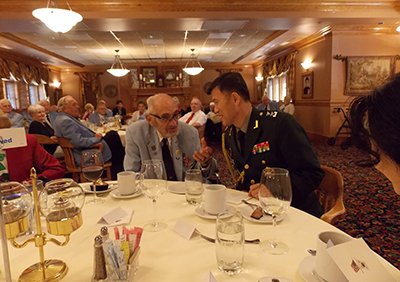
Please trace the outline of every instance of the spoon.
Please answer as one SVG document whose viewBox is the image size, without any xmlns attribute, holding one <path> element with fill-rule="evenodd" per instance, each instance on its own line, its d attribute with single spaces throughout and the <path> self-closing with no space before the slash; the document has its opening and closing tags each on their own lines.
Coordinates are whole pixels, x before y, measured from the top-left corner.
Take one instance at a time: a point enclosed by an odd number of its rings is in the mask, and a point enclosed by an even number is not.
<svg viewBox="0 0 400 282">
<path fill-rule="evenodd" d="M 249 202 L 244 199 L 242 199 L 242 202 L 248 205 L 254 209 L 258 208 L 259 207 L 262 209 L 264 215 L 273 216 L 272 213 L 266 212 L 263 208 L 255 204 L 253 204 Z"/>
</svg>

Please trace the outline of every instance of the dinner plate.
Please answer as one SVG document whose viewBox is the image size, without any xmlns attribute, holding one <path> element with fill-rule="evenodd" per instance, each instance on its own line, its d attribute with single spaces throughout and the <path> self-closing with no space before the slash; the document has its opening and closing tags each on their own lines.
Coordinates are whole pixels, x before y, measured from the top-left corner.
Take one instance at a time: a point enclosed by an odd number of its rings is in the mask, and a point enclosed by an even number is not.
<svg viewBox="0 0 400 282">
<path fill-rule="evenodd" d="M 185 194 L 186 188 L 186 186 L 184 182 L 178 182 L 180 183 L 176 183 L 169 186 L 168 189 L 171 193 L 180 194 Z"/>
<path fill-rule="evenodd" d="M 312 256 L 313 257 L 308 257 L 303 260 L 302 261 L 299 266 L 299 272 L 302 278 L 307 282 L 319 282 L 321 281 L 316 275 L 314 272 L 316 263 L 316 258 Z"/>
<path fill-rule="evenodd" d="M 195 209 L 196 216 L 197 215 L 202 218 L 207 219 L 216 219 L 217 217 L 217 215 L 213 215 L 206 212 L 203 206 L 200 206 Z M 226 218 L 231 216 L 236 212 L 236 208 L 230 205 L 227 205 L 226 211 L 230 212 L 230 214 L 228 214 L 225 216 L 223 217 Z"/>
<path fill-rule="evenodd" d="M 241 208 L 241 213 L 244 218 L 250 221 L 258 223 L 267 224 L 272 224 L 272 216 L 266 215 L 264 215 L 259 219 L 252 218 L 251 215 L 253 212 L 254 211 L 252 207 L 248 206 Z M 277 216 L 277 222 L 282 221 L 285 215 L 286 214 L 284 214 Z"/>
<path fill-rule="evenodd" d="M 94 191 L 91 190 L 90 185 L 93 183 L 86 183 L 84 184 L 80 184 L 85 193 L 90 194 L 94 194 Z M 97 191 L 96 194 L 100 194 L 107 193 L 117 188 L 117 185 L 115 184 L 109 184 L 109 186 L 107 190 L 101 191 Z"/>
<path fill-rule="evenodd" d="M 111 191 L 110 195 L 115 198 L 120 199 L 125 199 L 134 198 L 139 196 L 142 195 L 142 191 L 139 189 L 135 192 L 133 194 L 127 195 L 121 195 L 118 189 L 113 189 L 115 190 Z"/>
</svg>

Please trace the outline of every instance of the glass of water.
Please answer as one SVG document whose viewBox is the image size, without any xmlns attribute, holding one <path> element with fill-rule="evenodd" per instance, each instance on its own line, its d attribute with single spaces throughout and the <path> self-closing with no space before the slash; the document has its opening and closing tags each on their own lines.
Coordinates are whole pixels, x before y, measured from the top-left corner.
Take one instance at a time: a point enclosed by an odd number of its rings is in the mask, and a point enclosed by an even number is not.
<svg viewBox="0 0 400 282">
<path fill-rule="evenodd" d="M 241 270 L 244 259 L 244 251 L 245 235 L 242 215 L 238 212 L 233 213 L 228 211 L 219 214 L 217 218 L 216 227 L 216 241 L 215 239 L 217 264 L 222 273 L 233 275 L 240 272 Z"/>
<path fill-rule="evenodd" d="M 204 190 L 203 187 L 203 180 L 202 176 L 201 171 L 200 169 L 190 169 L 186 171 L 185 182 L 186 188 L 185 192 L 186 198 L 187 203 L 191 205 L 197 205 L 201 204 Z"/>
</svg>

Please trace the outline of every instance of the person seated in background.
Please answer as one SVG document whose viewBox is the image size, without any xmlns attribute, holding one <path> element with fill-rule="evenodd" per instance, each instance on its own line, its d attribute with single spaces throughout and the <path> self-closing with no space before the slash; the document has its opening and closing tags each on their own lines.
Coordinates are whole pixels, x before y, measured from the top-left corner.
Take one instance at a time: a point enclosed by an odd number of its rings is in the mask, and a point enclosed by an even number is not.
<svg viewBox="0 0 400 282">
<path fill-rule="evenodd" d="M 83 120 L 87 120 L 89 117 L 94 111 L 94 106 L 90 103 L 88 103 L 84 105 L 85 112 L 82 117 Z"/>
<path fill-rule="evenodd" d="M 386 84 L 377 88 L 369 96 L 361 96 L 354 99 L 350 106 L 349 117 L 352 143 L 360 150 L 371 156 L 365 160 L 359 160 L 355 163 L 363 167 L 373 166 L 385 175 L 392 183 L 395 192 L 400 195 L 400 126 L 399 122 L 400 116 L 400 110 L 399 106 L 400 100 L 400 76 L 398 73 Z"/>
<path fill-rule="evenodd" d="M 168 180 L 174 180 L 183 181 L 185 176 L 185 171 L 191 168 L 195 168 L 197 162 L 200 166 L 205 178 L 210 177 L 216 169 L 216 161 L 212 157 L 212 149 L 208 147 L 204 137 L 200 142 L 197 130 L 185 123 L 179 121 L 180 113 L 176 104 L 170 96 L 166 94 L 157 94 L 147 99 L 147 103 L 149 107 L 146 117 L 146 121 L 138 121 L 127 128 L 126 133 L 126 153 L 124 161 L 124 170 L 139 172 L 143 161 L 153 159 L 161 159 L 165 164 Z"/>
<path fill-rule="evenodd" d="M 126 114 L 126 110 L 123 106 L 123 102 L 120 100 L 119 99 L 116 103 L 116 107 L 112 110 L 114 116 L 118 114 L 118 115 L 123 116 L 127 115 Z"/>
<path fill-rule="evenodd" d="M 22 115 L 18 113 L 12 111 L 12 109 L 11 102 L 7 99 L 5 98 L 0 100 L 0 108 L 7 116 L 10 119 L 11 123 L 11 127 L 24 127 L 23 119 L 24 121 L 24 119 Z"/>
<path fill-rule="evenodd" d="M 45 113 L 45 121 L 51 128 L 53 121 L 54 123 L 56 116 L 57 118 L 58 113 L 50 110 L 50 103 L 46 100 L 40 100 L 38 104 L 44 107 Z"/>
<path fill-rule="evenodd" d="M 172 98 L 177 105 L 178 106 L 178 110 L 180 111 L 181 116 L 184 116 L 186 113 L 186 111 L 181 108 L 180 105 L 180 101 L 178 97 L 176 96 L 172 97 Z"/>
<path fill-rule="evenodd" d="M 54 112 L 57 113 L 59 112 L 57 105 L 51 105 L 50 108 L 50 112 Z"/>
<path fill-rule="evenodd" d="M 107 108 L 107 104 L 106 104 L 105 100 L 100 100 L 97 102 L 103 103 L 104 103 L 104 104 L 106 107 L 106 111 L 107 115 L 112 116 L 113 116 L 113 113 L 111 109 Z"/>
<path fill-rule="evenodd" d="M 34 135 L 26 134 L 27 145 L 23 147 L 12 148 L 8 149 L 0 149 L 0 174 L 0 181 L 15 181 L 20 182 L 30 179 L 31 168 L 34 167 L 37 173 L 37 177 L 45 183 L 50 180 L 60 179 L 64 177 L 65 171 L 64 167 L 59 162 L 56 158 L 51 155 L 39 145 Z M 0 110 L 0 129 L 11 128 L 11 122 L 7 116 Z"/>
<path fill-rule="evenodd" d="M 79 116 L 79 106 L 76 100 L 71 96 L 63 96 L 58 102 L 58 107 L 61 111 L 57 117 L 53 127 L 55 132 L 55 136 L 65 138 L 74 146 L 73 153 L 76 166 L 80 168 L 81 156 L 82 151 L 88 149 L 91 145 L 101 142 L 103 146 L 102 154 L 104 162 L 111 160 L 112 164 L 111 170 L 114 180 L 118 172 L 123 171 L 123 161 L 125 153 L 118 133 L 114 131 L 109 132 L 103 137 L 101 133 L 95 133 L 81 122 L 78 118 Z"/>
<path fill-rule="evenodd" d="M 146 102 L 142 101 L 139 101 L 137 104 L 137 106 L 138 110 L 137 110 L 132 114 L 132 118 L 128 120 L 128 123 L 129 125 L 139 120 L 145 120 L 146 112 L 147 107 Z"/>
<path fill-rule="evenodd" d="M 51 125 L 48 124 L 46 120 L 46 116 L 45 109 L 44 107 L 38 104 L 35 105 L 31 105 L 28 107 L 28 111 L 31 117 L 32 117 L 32 121 L 30 125 L 29 124 L 29 129 L 28 133 L 33 134 L 39 134 L 44 135 L 57 142 L 57 138 L 58 137 L 54 136 L 54 130 Z M 49 154 L 53 155 L 56 150 L 58 145 L 56 144 L 46 144 L 45 143 L 44 148 Z"/>
<path fill-rule="evenodd" d="M 182 117 L 181 116 L 180 121 L 184 122 L 198 129 L 199 128 L 205 124 L 207 120 L 207 116 L 205 114 L 201 109 L 202 109 L 202 104 L 200 100 L 196 97 L 194 97 L 193 99 L 192 97 L 191 106 L 190 104 L 191 111 L 187 113 Z"/>
<path fill-rule="evenodd" d="M 324 176 L 324 172 L 321 168 L 318 159 L 313 150 L 306 132 L 293 116 L 285 113 L 264 111 L 260 111 L 254 108 L 250 100 L 250 95 L 245 81 L 239 73 L 227 72 L 215 79 L 211 84 L 208 90 L 215 104 L 215 113 L 220 115 L 223 125 L 228 127 L 222 135 L 222 148 L 233 179 L 237 184 L 237 190 L 249 191 L 249 196 L 258 197 L 258 188 L 262 170 L 267 167 L 277 167 L 284 168 L 289 171 L 292 185 L 293 197 L 291 205 L 317 217 L 323 215 L 323 210 L 314 192 L 319 186 Z M 230 164 L 234 161 L 234 167 Z"/>
<path fill-rule="evenodd" d="M 291 99 L 291 97 L 289 96 L 285 96 L 284 100 L 284 104 L 282 104 L 280 108 L 282 112 L 283 112 L 293 115 L 295 110 L 295 109 L 294 105 L 290 103 Z"/>
<path fill-rule="evenodd" d="M 222 125 L 221 118 L 214 112 L 215 108 L 215 104 L 212 101 L 209 105 L 210 110 L 207 114 L 207 120 L 205 129 L 204 134 L 205 139 L 207 143 L 212 142 L 221 143 Z"/>
<path fill-rule="evenodd" d="M 107 112 L 107 110 L 105 102 L 103 100 L 99 100 L 97 104 L 96 111 L 95 111 L 91 114 L 90 114 L 88 119 L 89 121 L 90 122 L 97 125 L 98 126 L 100 126 L 106 123 L 107 123 L 107 118 L 112 117 L 112 112 Z"/>
<path fill-rule="evenodd" d="M 278 103 L 271 101 L 267 95 L 264 95 L 262 98 L 261 102 L 258 106 L 257 109 L 261 111 L 266 111 L 264 110 L 272 111 L 276 111 L 280 112 L 281 110 L 278 104 Z"/>
</svg>

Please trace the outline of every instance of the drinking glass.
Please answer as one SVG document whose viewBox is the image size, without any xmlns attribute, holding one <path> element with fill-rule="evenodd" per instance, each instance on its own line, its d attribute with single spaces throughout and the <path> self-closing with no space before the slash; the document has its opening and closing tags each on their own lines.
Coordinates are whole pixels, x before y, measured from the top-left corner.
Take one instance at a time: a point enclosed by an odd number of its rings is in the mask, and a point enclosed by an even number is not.
<svg viewBox="0 0 400 282">
<path fill-rule="evenodd" d="M 89 149 L 91 150 L 86 150 L 82 152 L 81 159 L 81 166 L 82 172 L 85 178 L 89 180 L 93 181 L 94 199 L 87 202 L 88 205 L 99 204 L 104 202 L 105 200 L 97 197 L 97 193 L 96 188 L 95 181 L 100 178 L 103 172 L 104 167 L 104 163 L 103 159 L 102 154 L 98 149 Z"/>
<path fill-rule="evenodd" d="M 163 194 L 167 187 L 167 176 L 164 164 L 162 160 L 146 160 L 142 162 L 140 174 L 140 181 L 142 192 L 146 197 L 151 199 L 153 203 L 153 210 L 154 218 L 153 222 L 149 223 L 144 226 L 144 230 L 149 231 L 155 232 L 160 231 L 166 228 L 167 224 L 163 222 L 157 221 L 156 204 L 157 198 Z"/>
<path fill-rule="evenodd" d="M 201 204 L 202 200 L 203 193 L 204 191 L 202 183 L 203 181 L 202 175 L 200 169 L 188 169 L 186 172 L 185 181 L 186 191 L 185 189 L 186 200 L 188 204 L 193 205 L 197 205 Z"/>
<path fill-rule="evenodd" d="M 259 189 L 259 198 L 260 204 L 266 214 L 271 215 L 273 220 L 273 238 L 268 240 L 262 241 L 260 244 L 261 249 L 271 254 L 281 254 L 285 253 L 289 250 L 288 246 L 284 243 L 276 240 L 276 220 L 277 216 L 284 214 L 290 205 L 292 198 L 292 191 L 289 173 L 286 169 L 278 168 L 271 168 L 267 167 L 262 171 Z"/>
<path fill-rule="evenodd" d="M 245 235 L 242 215 L 238 212 L 234 213 L 227 211 L 221 213 L 217 216 L 216 227 L 216 240 L 215 240 L 217 264 L 222 273 L 233 275 L 240 272 L 244 259 L 244 251 Z"/>
</svg>

